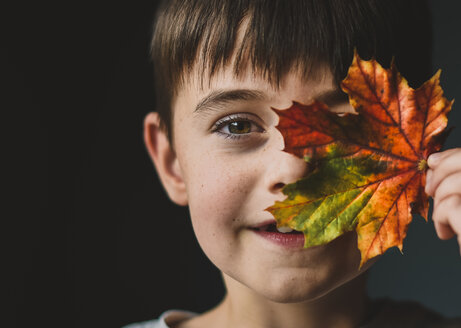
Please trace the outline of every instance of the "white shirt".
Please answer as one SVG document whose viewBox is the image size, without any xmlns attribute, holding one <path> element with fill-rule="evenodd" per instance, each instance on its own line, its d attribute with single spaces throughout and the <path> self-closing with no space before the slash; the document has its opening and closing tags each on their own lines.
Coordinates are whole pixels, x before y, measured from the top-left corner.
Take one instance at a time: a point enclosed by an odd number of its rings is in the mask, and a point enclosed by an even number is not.
<svg viewBox="0 0 461 328">
<path fill-rule="evenodd" d="M 180 310 L 168 310 L 161 314 L 161 315 L 158 319 L 141 322 L 127 325 L 121 328 L 169 328 L 173 325 L 177 324 L 182 321 L 185 321 L 199 314 L 193 312 Z"/>
</svg>

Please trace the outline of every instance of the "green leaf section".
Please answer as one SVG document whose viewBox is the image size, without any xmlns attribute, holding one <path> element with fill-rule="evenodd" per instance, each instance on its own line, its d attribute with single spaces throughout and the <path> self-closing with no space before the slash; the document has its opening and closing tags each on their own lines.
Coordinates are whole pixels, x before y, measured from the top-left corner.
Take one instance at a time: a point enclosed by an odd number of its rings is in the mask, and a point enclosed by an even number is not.
<svg viewBox="0 0 461 328">
<path fill-rule="evenodd" d="M 284 194 L 288 196 L 286 200 L 274 203 L 270 210 L 275 217 L 279 226 L 288 226 L 298 231 L 302 231 L 305 236 L 305 247 L 324 244 L 334 239 L 344 233 L 355 229 L 360 211 L 368 204 L 378 186 L 379 182 L 395 173 L 394 164 L 377 155 L 363 152 L 344 157 L 336 157 L 333 150 L 328 157 L 319 163 L 316 169 L 307 176 L 294 183 L 286 185 L 282 190 Z"/>
</svg>

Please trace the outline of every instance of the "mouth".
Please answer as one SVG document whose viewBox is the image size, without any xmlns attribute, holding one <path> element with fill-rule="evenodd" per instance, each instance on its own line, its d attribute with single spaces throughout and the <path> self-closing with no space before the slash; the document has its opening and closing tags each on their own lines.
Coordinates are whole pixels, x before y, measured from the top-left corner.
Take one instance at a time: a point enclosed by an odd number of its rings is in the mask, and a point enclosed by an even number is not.
<svg viewBox="0 0 461 328">
<path fill-rule="evenodd" d="M 288 227 L 277 227 L 276 222 L 272 221 L 268 223 L 265 223 L 256 227 L 250 228 L 253 230 L 265 232 L 269 232 L 289 234 L 301 234 L 303 233 L 292 229 Z"/>
<path fill-rule="evenodd" d="M 277 227 L 276 222 L 273 220 L 267 221 L 257 226 L 250 228 L 254 233 L 266 240 L 280 246 L 291 248 L 302 248 L 304 245 L 304 233 L 300 232 L 287 227 Z"/>
</svg>

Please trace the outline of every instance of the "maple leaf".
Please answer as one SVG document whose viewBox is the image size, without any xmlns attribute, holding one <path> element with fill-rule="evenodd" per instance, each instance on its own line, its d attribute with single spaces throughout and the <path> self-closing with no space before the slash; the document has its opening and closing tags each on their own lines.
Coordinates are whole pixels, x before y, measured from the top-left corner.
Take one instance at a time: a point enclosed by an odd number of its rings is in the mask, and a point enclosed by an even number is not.
<svg viewBox="0 0 461 328">
<path fill-rule="evenodd" d="M 293 183 L 287 185 L 281 190 L 289 197 L 265 209 L 275 216 L 278 227 L 285 226 L 304 233 L 306 247 L 325 244 L 346 232 L 356 230 L 361 258 L 360 267 L 371 258 L 384 253 L 390 247 L 397 246 L 402 253 L 403 241 L 413 214 L 418 213 L 427 220 L 429 201 L 424 189 L 428 156 L 441 148 L 447 125 L 447 114 L 450 110 L 453 102 L 446 99 L 440 86 L 440 70 L 417 90 L 411 88 L 392 63 L 388 70 L 372 59 L 368 61 L 362 60 L 356 52 L 347 76 L 341 83 L 342 90 L 349 95 L 349 102 L 357 112 L 339 115 L 330 111 L 326 105 L 318 101 L 306 106 L 295 102 L 286 110 L 273 109 L 280 117 L 277 128 L 283 136 L 285 143 L 285 151 L 302 158 L 314 167 L 308 175 Z"/>
</svg>

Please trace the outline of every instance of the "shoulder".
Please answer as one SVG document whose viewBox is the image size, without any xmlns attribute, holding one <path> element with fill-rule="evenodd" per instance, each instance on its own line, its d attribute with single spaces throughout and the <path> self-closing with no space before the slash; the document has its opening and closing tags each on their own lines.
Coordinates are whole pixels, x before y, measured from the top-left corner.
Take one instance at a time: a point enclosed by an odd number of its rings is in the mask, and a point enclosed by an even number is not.
<svg viewBox="0 0 461 328">
<path fill-rule="evenodd" d="M 180 310 L 168 310 L 161 314 L 161 316 L 157 319 L 141 322 L 130 324 L 125 326 L 121 328 L 172 328 L 176 326 L 182 322 L 191 318 L 197 315 L 196 313 L 188 311 Z"/>
<path fill-rule="evenodd" d="M 366 328 L 385 327 L 403 327 L 408 328 L 412 327 L 425 328 L 461 328 L 461 318 L 445 318 L 440 314 L 432 310 L 427 308 L 421 304 L 413 301 L 397 301 L 385 298 L 373 301 L 370 311 L 368 323 L 360 327 Z"/>
</svg>

